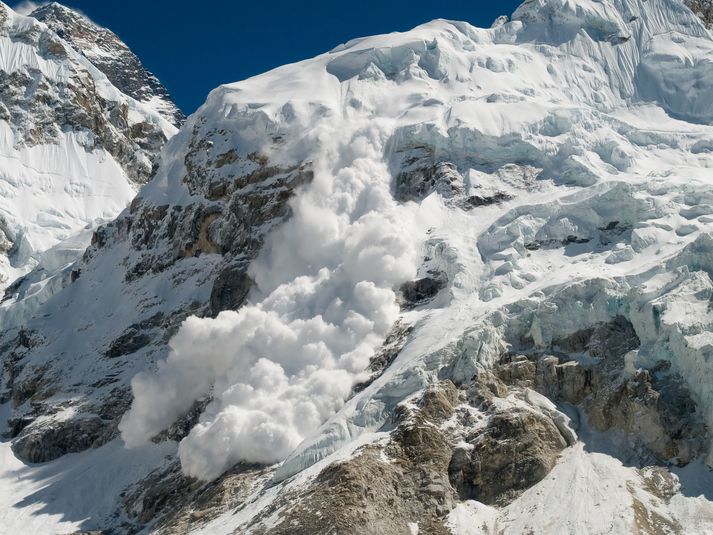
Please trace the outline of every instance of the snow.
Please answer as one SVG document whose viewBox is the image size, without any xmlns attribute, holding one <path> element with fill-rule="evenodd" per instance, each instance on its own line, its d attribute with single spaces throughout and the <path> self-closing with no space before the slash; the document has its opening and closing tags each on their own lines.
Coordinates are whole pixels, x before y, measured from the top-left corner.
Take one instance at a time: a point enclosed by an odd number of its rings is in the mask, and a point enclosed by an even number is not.
<svg viewBox="0 0 713 535">
<path fill-rule="evenodd" d="M 71 238 L 85 226 L 96 226 L 102 220 L 112 218 L 125 208 L 135 194 L 135 190 L 118 164 L 101 148 L 89 153 L 77 139 L 77 134 L 64 133 L 57 144 L 28 147 L 16 147 L 13 133 L 7 122 L 0 120 L 0 216 L 8 222 L 9 236 L 20 250 L 11 263 L 3 259 L 2 271 L 9 282 L 25 274 L 39 263 L 43 253 L 63 240 Z"/>
<path fill-rule="evenodd" d="M 120 493 L 123 488 L 146 475 L 160 463 L 163 458 L 175 451 L 175 443 L 147 446 L 136 452 L 128 452 L 119 441 L 114 441 L 99 449 L 83 454 L 70 454 L 55 462 L 41 465 L 27 465 L 15 457 L 8 442 L 3 440 L 0 444 L 0 533 L 4 535 L 26 534 L 31 535 L 40 535 L 104 529 L 121 498 Z M 5 422 L 9 414 L 9 405 L 1 405 L 0 410 L 0 420 Z"/>
<path fill-rule="evenodd" d="M 703 415 L 713 427 L 713 324 L 709 304 L 713 290 L 713 196 L 710 191 L 713 130 L 713 37 L 691 13 L 674 0 L 528 0 L 510 21 L 485 29 L 439 19 L 408 32 L 356 39 L 320 56 L 217 89 L 165 148 L 157 176 L 141 191 L 141 198 L 156 205 L 186 205 L 194 199 L 183 183 L 186 155 L 195 128 L 225 129 L 224 148 L 265 155 L 277 167 L 311 162 L 316 176 L 292 201 L 293 219 L 273 232 L 249 272 L 257 284 L 244 308 L 212 318 L 189 318 L 170 342 L 170 352 L 155 370 L 142 350 L 121 373 L 133 375 L 134 403 L 120 425 L 126 445 L 139 448 L 209 391 L 214 399 L 178 450 L 185 473 L 210 481 L 238 461 L 276 463 L 272 486 L 251 496 L 246 507 L 202 527 L 205 533 L 229 533 L 264 510 L 280 493 L 304 487 L 327 464 L 351 454 L 357 446 L 379 439 L 396 406 L 442 377 L 464 382 L 526 338 L 543 349 L 558 338 L 622 314 L 631 321 L 643 345 L 627 365 L 666 360 L 684 377 Z M 633 532 L 635 503 L 701 533 L 711 530 L 708 485 L 680 475 L 704 496 L 676 495 L 669 504 L 660 504 L 642 490 L 641 473 L 620 461 L 611 449 L 593 449 L 591 433 L 579 428 L 577 445 L 567 449 L 551 474 L 501 511 L 472 502 L 460 503 L 448 518 L 455 533 L 526 532 L 578 533 Z M 65 383 L 72 386 L 95 375 L 94 363 L 70 350 L 78 344 L 64 331 L 99 324 L 111 334 L 147 300 L 166 297 L 165 309 L 187 301 L 188 287 L 201 278 L 195 272 L 176 288 L 156 273 L 141 288 L 110 277 L 126 250 L 100 253 L 84 286 L 66 289 L 40 310 L 52 319 L 50 349 L 67 348 Z M 459 172 L 463 193 L 399 202 L 392 195 L 393 177 L 426 152 L 433 163 L 450 162 Z M 402 351 L 382 376 L 350 399 L 351 388 L 398 317 L 415 327 Z M 404 313 L 398 310 L 395 287 L 432 269 L 448 274 L 448 286 L 435 300 Z M 459 200 L 502 192 L 502 202 L 464 210 Z M 526 401 L 540 410 L 557 412 L 549 401 L 528 391 Z M 184 260 L 197 271 L 208 270 L 214 257 Z M 103 339 L 91 332 L 81 343 L 98 353 Z M 83 303 L 75 318 L 62 317 L 61 311 L 71 302 Z M 572 422 L 563 416 L 556 424 L 566 430 Z"/>
<path fill-rule="evenodd" d="M 37 309 L 53 295 L 59 292 L 67 283 L 67 278 L 70 278 L 77 259 L 83 254 L 90 242 L 97 222 L 94 222 L 41 254 L 37 264 L 31 272 L 27 274 L 14 293 L 14 297 L 0 303 L 0 325 L 7 329 L 23 325 L 29 320 Z"/>
<path fill-rule="evenodd" d="M 454 535 L 490 535 L 498 533 L 496 526 L 499 512 L 496 507 L 491 507 L 473 500 L 469 500 L 457 504 L 453 510 L 449 513 L 446 525 Z"/>
</svg>

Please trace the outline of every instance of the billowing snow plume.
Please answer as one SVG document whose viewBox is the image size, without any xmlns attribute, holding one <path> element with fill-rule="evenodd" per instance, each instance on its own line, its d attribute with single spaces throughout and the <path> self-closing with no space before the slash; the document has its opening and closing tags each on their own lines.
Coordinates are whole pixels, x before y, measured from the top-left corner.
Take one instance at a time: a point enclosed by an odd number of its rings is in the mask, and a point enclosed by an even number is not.
<svg viewBox="0 0 713 535">
<path fill-rule="evenodd" d="M 129 447 L 146 441 L 181 415 L 199 397 L 212 390 L 214 399 L 198 424 L 180 446 L 179 454 L 186 474 L 210 480 L 238 461 L 272 463 L 284 459 L 304 438 L 339 409 L 399 313 L 392 287 L 415 276 L 418 236 L 414 207 L 400 208 L 390 195 L 390 176 L 383 160 L 384 137 L 378 128 L 365 126 L 350 134 L 324 136 L 315 167 L 315 181 L 293 202 L 294 217 L 274 235 L 250 272 L 259 289 L 252 303 L 235 312 L 223 312 L 215 319 L 188 319 L 170 344 L 173 350 L 156 375 L 138 375 L 133 382 L 135 401 L 120 428 Z"/>
<path fill-rule="evenodd" d="M 18 13 L 25 16 L 29 15 L 31 13 L 38 8 L 49 4 L 49 2 L 38 2 L 31 0 L 24 0 L 20 2 L 13 6 L 13 10 Z"/>
<path fill-rule="evenodd" d="M 185 146 L 193 131 L 229 132 L 214 143 L 224 150 L 263 154 L 277 167 L 312 162 L 315 180 L 293 199 L 293 217 L 270 237 L 250 272 L 258 285 L 246 307 L 213 320 L 189 319 L 171 343 L 172 352 L 156 375 L 141 374 L 133 382 L 135 402 L 120 426 L 127 445 L 139 444 L 163 430 L 208 392 L 214 397 L 199 423 L 179 447 L 185 473 L 209 480 L 237 461 L 273 462 L 288 458 L 274 477 L 284 479 L 331 453 L 363 431 L 381 428 L 393 403 L 423 387 L 448 355 L 427 356 L 481 314 L 579 277 L 616 277 L 648 268 L 635 259 L 647 248 L 669 256 L 694 239 L 708 218 L 692 226 L 688 218 L 710 215 L 710 206 L 675 213 L 651 200 L 667 193 L 674 204 L 680 193 L 675 181 L 655 179 L 682 174 L 689 189 L 708 175 L 709 126 L 712 120 L 709 85 L 691 80 L 713 80 L 711 35 L 685 6 L 671 0 L 538 0 L 521 5 L 511 21 L 486 30 L 455 22 L 436 21 L 406 33 L 355 40 L 325 54 L 216 91 L 177 137 L 156 178 L 144 191 L 155 203 L 182 202 Z M 388 371 L 315 434 L 316 429 L 339 409 L 398 314 L 393 287 L 415 276 L 427 228 L 430 246 L 443 257 L 453 302 L 443 310 L 413 313 L 427 341 L 411 342 Z M 701 205 L 703 197 L 690 195 L 684 202 Z M 479 366 L 487 359 L 474 349 Z M 410 179 L 424 181 L 409 191 Z M 670 211 L 672 219 L 656 223 Z"/>
</svg>

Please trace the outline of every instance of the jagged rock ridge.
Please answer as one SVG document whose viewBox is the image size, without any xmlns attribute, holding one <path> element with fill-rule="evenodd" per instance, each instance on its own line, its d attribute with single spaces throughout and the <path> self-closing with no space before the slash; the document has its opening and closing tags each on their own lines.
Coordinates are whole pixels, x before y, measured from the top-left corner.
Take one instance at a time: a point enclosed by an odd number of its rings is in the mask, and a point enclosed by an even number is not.
<svg viewBox="0 0 713 535">
<path fill-rule="evenodd" d="M 713 529 L 711 461 L 713 312 L 713 198 L 711 194 L 713 37 L 684 4 L 673 0 L 532 0 L 488 29 L 440 19 L 405 33 L 357 39 L 316 58 L 216 89 L 165 148 L 156 174 L 121 217 L 98 229 L 72 280 L 21 327 L 4 333 L 0 341 L 11 446 L 17 454 L 61 471 L 77 466 L 91 476 L 72 484 L 89 489 L 129 455 L 117 433 L 140 449 L 133 456 L 136 472 L 105 488 L 106 501 L 63 516 L 59 530 L 102 529 L 125 533 L 587 533 L 706 533 Z M 56 496 L 65 488 L 61 477 L 47 484 Z M 43 482 L 35 467 L 15 468 Z M 0 473 L 2 485 L 18 473 Z M 315 367 L 323 375 L 310 384 Z M 93 447 L 75 456 L 56 456 Z"/>
<path fill-rule="evenodd" d="M 153 74 L 146 70 L 141 61 L 118 36 L 109 30 L 96 24 L 81 13 L 55 2 L 51 2 L 32 11 L 29 15 L 44 23 L 106 75 L 113 85 L 127 95 L 152 107 L 175 126 L 179 127 L 186 118 L 173 101 L 167 90 Z"/>
</svg>

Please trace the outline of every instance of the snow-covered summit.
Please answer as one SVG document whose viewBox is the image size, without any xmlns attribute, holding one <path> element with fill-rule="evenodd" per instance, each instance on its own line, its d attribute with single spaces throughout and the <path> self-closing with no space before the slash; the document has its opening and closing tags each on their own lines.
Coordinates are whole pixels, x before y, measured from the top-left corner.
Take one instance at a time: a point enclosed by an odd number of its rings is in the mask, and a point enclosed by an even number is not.
<svg viewBox="0 0 713 535">
<path fill-rule="evenodd" d="M 46 461 L 121 437 L 127 446 L 147 448 L 150 441 L 178 441 L 177 453 L 139 483 L 112 492 L 123 496 L 119 511 L 131 528 L 218 533 L 426 532 L 431 533 L 582 533 L 712 531 L 710 489 L 713 366 L 710 301 L 713 290 L 713 200 L 709 175 L 713 162 L 713 38 L 696 17 L 676 0 L 533 0 L 488 30 L 441 19 L 402 33 L 356 39 L 323 55 L 216 89 L 163 150 L 158 171 L 119 218 L 97 230 L 72 283 L 42 306 L 23 328 L 3 334 L 13 451 L 30 461 Z M 102 520 L 71 527 L 102 530 Z"/>
<path fill-rule="evenodd" d="M 56 2 L 51 2 L 37 8 L 28 15 L 44 23 L 106 75 L 113 85 L 125 94 L 152 107 L 174 125 L 179 127 L 185 118 L 173 101 L 167 90 L 156 77 L 144 67 L 141 61 L 117 35 L 108 29 L 96 24 L 83 14 Z"/>
<path fill-rule="evenodd" d="M 150 107 L 124 94 L 111 83 L 102 72 L 45 25 L 32 18 L 19 15 L 0 2 L 0 191 L 0 288 L 4 290 L 7 285 L 26 273 L 39 263 L 44 252 L 87 227 L 115 217 L 133 197 L 138 186 L 146 181 L 153 171 L 154 161 L 166 139 L 175 133 L 175 127 Z M 4 315 L 8 297 L 12 301 L 16 296 L 12 293 L 5 296 L 0 318 Z"/>
</svg>

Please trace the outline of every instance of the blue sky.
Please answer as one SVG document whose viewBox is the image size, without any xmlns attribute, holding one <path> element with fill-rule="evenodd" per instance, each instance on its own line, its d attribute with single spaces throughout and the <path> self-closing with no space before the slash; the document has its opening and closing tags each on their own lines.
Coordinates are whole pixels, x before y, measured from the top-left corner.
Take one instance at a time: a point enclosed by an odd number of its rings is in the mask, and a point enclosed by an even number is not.
<svg viewBox="0 0 713 535">
<path fill-rule="evenodd" d="M 81 10 L 98 23 L 108 27 L 120 36 L 167 87 L 179 106 L 189 115 L 205 100 L 209 91 L 222 83 L 238 81 L 286 63 L 312 57 L 355 37 L 406 30 L 435 18 L 465 20 L 477 26 L 489 26 L 498 15 L 512 13 L 522 0 L 483 1 L 479 0 L 445 0 L 441 1 L 405 0 L 363 0 L 353 3 L 319 0 L 306 2 L 209 0 L 205 2 L 177 0 L 65 0 L 64 4 Z"/>
</svg>

